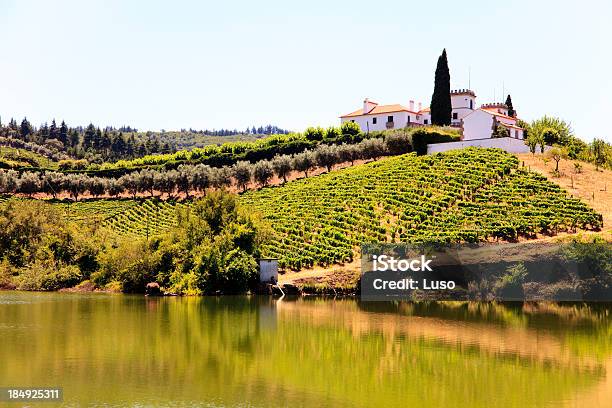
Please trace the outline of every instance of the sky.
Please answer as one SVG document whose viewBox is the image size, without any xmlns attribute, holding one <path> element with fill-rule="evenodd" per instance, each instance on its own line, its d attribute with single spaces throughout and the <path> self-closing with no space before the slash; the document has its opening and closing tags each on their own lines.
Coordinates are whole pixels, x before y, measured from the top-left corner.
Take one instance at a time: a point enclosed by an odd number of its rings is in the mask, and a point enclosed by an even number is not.
<svg viewBox="0 0 612 408">
<path fill-rule="evenodd" d="M 447 48 L 452 88 L 472 88 L 478 96 L 477 103 L 503 101 L 509 92 L 520 117 L 529 121 L 547 114 L 560 117 L 571 123 L 576 134 L 587 141 L 595 137 L 611 140 L 612 104 L 612 61 L 610 42 L 612 35 L 612 2 L 606 1 L 440 1 L 265 1 L 112 1 L 52 1 L 0 0 L 0 117 L 3 123 L 26 116 L 35 126 L 55 118 L 71 125 L 132 126 L 142 130 L 237 128 L 271 123 L 297 132 L 308 126 L 339 125 L 339 116 L 360 108 L 365 96 L 381 104 L 400 103 L 407 106 L 410 100 L 430 104 L 436 60 L 443 48 Z"/>
</svg>

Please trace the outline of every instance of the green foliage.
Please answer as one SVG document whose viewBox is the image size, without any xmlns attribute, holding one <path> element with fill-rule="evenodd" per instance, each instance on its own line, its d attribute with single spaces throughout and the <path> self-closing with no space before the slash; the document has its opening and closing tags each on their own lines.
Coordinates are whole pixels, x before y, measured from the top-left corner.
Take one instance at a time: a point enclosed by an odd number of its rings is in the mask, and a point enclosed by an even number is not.
<svg viewBox="0 0 612 408">
<path fill-rule="evenodd" d="M 412 146 L 415 152 L 419 155 L 425 155 L 427 152 L 427 144 L 440 143 L 455 141 L 458 141 L 460 137 L 455 129 L 451 129 L 422 127 L 424 128 L 418 128 L 412 132 Z"/>
<path fill-rule="evenodd" d="M 357 136 L 361 134 L 361 130 L 358 124 L 353 122 L 348 121 L 343 123 L 342 124 L 340 130 L 342 135 L 344 135 Z"/>
<path fill-rule="evenodd" d="M 557 144 L 566 145 L 574 135 L 570 125 L 561 119 L 554 117 L 545 116 L 531 122 L 529 129 L 529 134 L 533 134 L 538 140 L 542 140 L 549 145 Z"/>
<path fill-rule="evenodd" d="M 430 106 L 431 110 L 431 119 L 433 125 L 444 126 L 450 125 L 452 109 L 450 93 L 450 76 L 446 51 L 445 48 L 440 56 L 439 56 L 435 73 L 434 89 Z"/>
<path fill-rule="evenodd" d="M 505 103 L 508 108 L 508 116 L 515 117 L 516 117 L 516 112 L 514 109 L 511 97 L 511 95 L 507 95 L 506 101 Z"/>
<path fill-rule="evenodd" d="M 0 210 L 0 259 L 4 259 L 3 270 L 9 270 L 13 282 L 18 288 L 28 290 L 54 290 L 75 284 L 87 277 L 98 266 L 95 259 L 100 236 L 96 230 L 83 225 L 79 227 L 66 221 L 60 210 L 51 205 L 38 201 L 29 200 L 23 201 L 11 200 L 2 206 Z"/>
<path fill-rule="evenodd" d="M 518 299 L 522 299 L 524 296 L 523 284 L 528 274 L 528 271 L 523 263 L 517 263 L 507 268 L 506 273 L 502 276 L 500 280 L 495 283 L 494 290 L 497 297 L 505 300 Z"/>
<path fill-rule="evenodd" d="M 495 128 L 493 132 L 491 137 L 494 138 L 499 138 L 510 137 L 509 129 L 499 123 Z"/>
</svg>

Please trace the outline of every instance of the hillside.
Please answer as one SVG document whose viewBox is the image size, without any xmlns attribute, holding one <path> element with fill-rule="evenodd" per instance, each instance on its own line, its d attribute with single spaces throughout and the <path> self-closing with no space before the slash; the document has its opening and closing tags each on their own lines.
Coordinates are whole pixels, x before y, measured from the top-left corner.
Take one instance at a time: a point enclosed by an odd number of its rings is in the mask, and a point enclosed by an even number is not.
<svg viewBox="0 0 612 408">
<path fill-rule="evenodd" d="M 539 174 L 518 168 L 519 162 L 517 158 L 500 150 L 484 149 L 467 149 L 430 156 L 418 156 L 410 154 L 385 159 L 246 193 L 240 196 L 240 201 L 262 215 L 275 231 L 275 236 L 265 248 L 265 255 L 278 257 L 282 266 L 294 269 L 299 269 L 352 261 L 360 243 L 365 241 L 408 242 L 431 240 L 448 242 L 494 240 L 514 240 L 586 229 L 600 229 L 603 218 L 585 204 Z M 142 201 L 124 200 L 95 200 L 73 203 L 64 202 L 55 204 L 63 207 L 67 217 L 75 220 L 102 223 L 125 235 L 150 236 L 165 232 L 176 223 L 176 209 L 191 203 L 148 199 Z"/>
<path fill-rule="evenodd" d="M 23 149 L 5 146 L 0 146 L 0 168 L 4 168 L 15 169 L 29 167 L 40 167 L 52 169 L 58 169 L 58 163 L 40 154 Z"/>
</svg>

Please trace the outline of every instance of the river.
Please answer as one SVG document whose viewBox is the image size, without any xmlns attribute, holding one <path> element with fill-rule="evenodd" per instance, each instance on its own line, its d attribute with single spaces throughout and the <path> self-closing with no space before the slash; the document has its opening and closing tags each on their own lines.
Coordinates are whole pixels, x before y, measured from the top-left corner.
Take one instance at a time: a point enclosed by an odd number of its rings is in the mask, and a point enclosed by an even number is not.
<svg viewBox="0 0 612 408">
<path fill-rule="evenodd" d="M 319 298 L 277 299 L 258 297 L 154 298 L 128 295 L 0 292 L 0 386 L 63 387 L 63 406 L 240 406 L 457 407 L 609 407 L 612 400 L 612 305 L 536 303 L 511 304 L 453 302 L 433 303 L 363 303 L 353 299 L 332 300 Z"/>
</svg>

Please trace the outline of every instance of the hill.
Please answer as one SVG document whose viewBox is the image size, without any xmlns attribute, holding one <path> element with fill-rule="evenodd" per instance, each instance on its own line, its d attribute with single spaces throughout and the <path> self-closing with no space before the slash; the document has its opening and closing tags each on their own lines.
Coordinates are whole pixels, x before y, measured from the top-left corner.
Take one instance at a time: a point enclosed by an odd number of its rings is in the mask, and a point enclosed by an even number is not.
<svg viewBox="0 0 612 408">
<path fill-rule="evenodd" d="M 40 154 L 34 152 L 19 148 L 4 146 L 0 146 L 0 168 L 5 168 L 14 169 L 32 167 L 39 168 L 58 169 L 58 163 Z"/>
<path fill-rule="evenodd" d="M 496 240 L 515 240 L 584 229 L 599 229 L 603 226 L 602 216 L 539 174 L 520 167 L 516 157 L 500 150 L 471 148 L 429 156 L 404 155 L 385 159 L 242 194 L 239 200 L 263 216 L 270 224 L 275 236 L 265 248 L 265 255 L 279 258 L 282 266 L 297 269 L 352 261 L 360 243 L 373 241 L 394 242 L 442 241 L 446 242 Z M 96 200 L 74 203 L 61 203 L 68 217 L 79 220 L 96 220 L 126 235 L 150 236 L 168 231 L 176 222 L 176 209 L 191 203 L 149 199 L 140 201 L 122 200 Z"/>
</svg>

